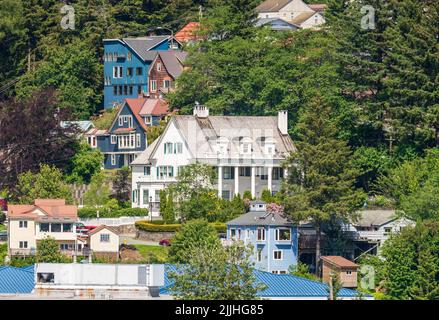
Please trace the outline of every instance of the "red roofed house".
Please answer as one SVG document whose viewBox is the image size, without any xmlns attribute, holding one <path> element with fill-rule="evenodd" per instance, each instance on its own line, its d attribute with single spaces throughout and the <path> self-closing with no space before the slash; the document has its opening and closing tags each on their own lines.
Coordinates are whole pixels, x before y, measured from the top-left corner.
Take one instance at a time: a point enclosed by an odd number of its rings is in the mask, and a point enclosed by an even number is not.
<svg viewBox="0 0 439 320">
<path fill-rule="evenodd" d="M 170 51 L 159 51 L 151 65 L 149 72 L 149 93 L 152 98 L 161 98 L 167 93 L 171 92 L 175 87 L 174 82 L 184 70 L 184 62 L 187 56 L 187 53 L 182 51 L 168 50 Z"/>
<path fill-rule="evenodd" d="M 341 284 L 345 287 L 353 288 L 357 287 L 357 271 L 359 266 L 353 262 L 340 256 L 322 256 L 321 259 L 323 263 L 322 276 L 322 281 L 328 283 L 330 279 L 331 272 L 335 273 L 339 273 Z"/>
<path fill-rule="evenodd" d="M 168 114 L 168 103 L 160 98 L 154 98 L 140 97 L 138 98 L 127 98 L 117 113 L 109 129 L 105 130 L 93 128 L 86 133 L 87 140 L 92 148 L 98 148 L 104 155 L 104 160 L 103 167 L 106 169 L 117 169 L 128 165 L 143 151 L 147 149 L 147 132 L 149 127 L 159 124 L 159 121 L 165 118 Z"/>
<path fill-rule="evenodd" d="M 10 256 L 36 254 L 37 242 L 49 236 L 55 239 L 60 245 L 60 250 L 65 251 L 73 250 L 77 238 L 75 224 L 78 220 L 77 211 L 77 207 L 73 205 L 66 205 L 64 199 L 36 199 L 32 205 L 9 205 L 7 213 L 8 225 L 8 247 Z"/>
<path fill-rule="evenodd" d="M 200 27 L 200 23 L 198 22 L 189 22 L 189 23 L 185 25 L 182 29 L 175 34 L 175 38 L 180 42 L 183 43 L 194 42 L 201 39 L 201 38 L 198 34 L 199 29 Z"/>
</svg>

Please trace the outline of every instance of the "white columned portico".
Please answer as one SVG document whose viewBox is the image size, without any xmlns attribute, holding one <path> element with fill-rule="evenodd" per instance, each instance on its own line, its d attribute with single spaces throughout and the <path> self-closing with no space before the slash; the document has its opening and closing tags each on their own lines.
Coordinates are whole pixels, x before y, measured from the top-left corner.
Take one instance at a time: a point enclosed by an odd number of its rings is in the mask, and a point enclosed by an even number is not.
<svg viewBox="0 0 439 320">
<path fill-rule="evenodd" d="M 251 192 L 253 199 L 256 195 L 255 186 L 255 183 L 256 169 L 257 168 L 252 166 L 251 169 Z"/>
<path fill-rule="evenodd" d="M 269 167 L 267 168 L 268 174 L 268 185 L 267 187 L 270 192 L 272 192 L 272 175 L 273 167 Z"/>
<path fill-rule="evenodd" d="M 234 168 L 234 194 L 237 195 L 239 194 L 239 168 L 240 167 L 236 166 Z"/>
<path fill-rule="evenodd" d="M 221 198 L 222 198 L 222 184 L 223 172 L 223 168 L 222 166 L 218 166 L 218 197 Z"/>
</svg>

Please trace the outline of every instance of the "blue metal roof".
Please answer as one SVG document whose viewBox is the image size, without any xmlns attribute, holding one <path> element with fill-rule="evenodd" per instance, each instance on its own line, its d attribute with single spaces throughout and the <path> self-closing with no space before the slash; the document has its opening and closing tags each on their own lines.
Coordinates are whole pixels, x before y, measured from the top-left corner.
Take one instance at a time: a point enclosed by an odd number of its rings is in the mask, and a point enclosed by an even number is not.
<svg viewBox="0 0 439 320">
<path fill-rule="evenodd" d="M 274 274 L 267 272 L 254 269 L 254 274 L 257 281 L 261 282 L 267 286 L 265 290 L 261 291 L 258 295 L 262 298 L 328 298 L 328 285 L 324 283 L 286 274 Z M 177 270 L 176 266 L 171 264 L 165 264 L 165 285 L 160 290 L 160 294 L 171 294 L 169 289 L 173 282 L 168 277 L 168 272 L 176 272 Z M 351 298 L 358 297 L 359 292 L 346 288 L 342 288 L 339 292 L 338 297 L 343 298 Z"/>
<path fill-rule="evenodd" d="M 22 294 L 31 293 L 33 290 L 35 285 L 34 280 L 34 266 L 30 266 L 19 268 L 8 266 L 0 266 L 0 294 Z"/>
</svg>

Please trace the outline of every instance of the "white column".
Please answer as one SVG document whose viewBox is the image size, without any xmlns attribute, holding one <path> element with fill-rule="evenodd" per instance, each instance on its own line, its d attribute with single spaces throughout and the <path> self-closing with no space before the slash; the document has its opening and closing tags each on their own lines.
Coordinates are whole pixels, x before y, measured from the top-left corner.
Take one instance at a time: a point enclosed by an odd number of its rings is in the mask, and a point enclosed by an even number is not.
<svg viewBox="0 0 439 320">
<path fill-rule="evenodd" d="M 253 199 L 256 195 L 255 188 L 255 179 L 256 171 L 256 167 L 253 167 L 252 165 L 251 170 L 251 192 Z"/>
<path fill-rule="evenodd" d="M 234 179 L 235 184 L 234 193 L 235 195 L 239 194 L 239 167 L 237 166 L 235 166 L 234 171 L 234 177 L 235 181 Z"/>
<path fill-rule="evenodd" d="M 272 175 L 273 167 L 269 167 L 267 168 L 268 170 L 268 186 L 267 186 L 269 191 L 271 192 L 272 190 Z"/>
<path fill-rule="evenodd" d="M 222 198 L 222 182 L 223 172 L 223 168 L 222 166 L 218 166 L 218 197 L 221 198 Z"/>
</svg>

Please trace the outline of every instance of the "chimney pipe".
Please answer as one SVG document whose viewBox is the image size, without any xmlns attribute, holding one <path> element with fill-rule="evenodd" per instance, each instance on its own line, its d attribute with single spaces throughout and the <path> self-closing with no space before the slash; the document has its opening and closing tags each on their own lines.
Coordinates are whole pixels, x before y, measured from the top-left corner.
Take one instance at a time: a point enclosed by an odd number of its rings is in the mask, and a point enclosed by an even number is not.
<svg viewBox="0 0 439 320">
<path fill-rule="evenodd" d="M 278 128 L 282 135 L 287 135 L 288 133 L 288 111 L 286 110 L 280 110 L 278 113 Z"/>
<path fill-rule="evenodd" d="M 205 106 L 199 105 L 197 102 L 193 110 L 193 115 L 199 118 L 207 118 L 209 115 L 209 109 Z"/>
</svg>

